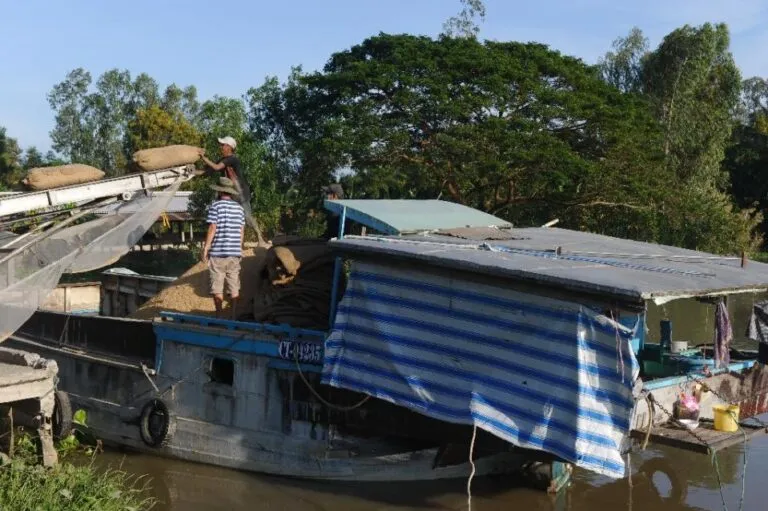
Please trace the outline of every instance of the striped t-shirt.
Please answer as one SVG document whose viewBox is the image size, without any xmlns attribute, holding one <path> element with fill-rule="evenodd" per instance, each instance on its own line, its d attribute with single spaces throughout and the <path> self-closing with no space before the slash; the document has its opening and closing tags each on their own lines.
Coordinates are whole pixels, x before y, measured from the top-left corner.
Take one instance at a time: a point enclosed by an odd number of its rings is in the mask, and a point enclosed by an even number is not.
<svg viewBox="0 0 768 511">
<path fill-rule="evenodd" d="M 245 223 L 245 216 L 244 211 L 241 205 L 235 201 L 230 199 L 221 199 L 213 202 L 209 208 L 207 218 L 207 223 L 216 225 L 216 229 L 212 243 L 209 252 L 209 257 L 242 257 L 241 236 L 241 230 Z"/>
</svg>

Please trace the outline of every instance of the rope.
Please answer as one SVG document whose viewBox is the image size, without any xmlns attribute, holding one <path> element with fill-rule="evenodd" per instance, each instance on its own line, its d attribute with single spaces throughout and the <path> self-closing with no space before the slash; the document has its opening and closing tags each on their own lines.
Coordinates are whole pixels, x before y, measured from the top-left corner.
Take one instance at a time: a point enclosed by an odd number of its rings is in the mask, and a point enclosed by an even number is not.
<svg viewBox="0 0 768 511">
<path fill-rule="evenodd" d="M 644 440 L 641 447 L 643 451 L 646 450 L 650 437 L 653 425 L 655 414 L 655 408 L 653 402 L 654 401 L 650 398 L 650 394 L 645 394 L 644 399 L 648 407 L 649 417 Z"/>
<path fill-rule="evenodd" d="M 471 490 L 471 484 L 473 479 L 476 472 L 475 464 L 473 459 L 477 430 L 477 426 L 475 423 L 473 426 L 473 432 L 470 446 L 469 457 L 469 461 L 471 465 L 471 472 L 468 479 L 467 484 L 467 503 L 468 511 L 471 511 L 472 507 L 471 502 L 472 497 Z"/>
<path fill-rule="evenodd" d="M 347 412 L 355 409 L 361 406 L 371 398 L 371 395 L 367 395 L 357 403 L 350 406 L 344 407 L 328 402 L 316 391 L 303 374 L 298 358 L 299 351 L 297 348 L 294 352 L 294 360 L 299 374 L 303 382 L 314 396 L 316 398 L 324 405 L 332 409 L 343 412 Z"/>
<path fill-rule="evenodd" d="M 156 393 L 160 393 L 159 389 L 152 379 L 151 378 L 146 366 L 143 362 L 140 365 L 143 373 L 154 389 Z"/>
<path fill-rule="evenodd" d="M 724 511 L 728 511 L 728 510 L 723 492 L 723 486 L 717 458 L 716 452 L 710 449 L 711 457 L 713 467 L 714 467 L 718 483 L 719 491 L 723 508 Z"/>
<path fill-rule="evenodd" d="M 66 316 L 64 325 L 58 340 L 58 344 L 61 345 L 65 334 L 67 331 L 68 324 L 70 319 L 71 313 L 67 313 Z M 66 307 L 66 302 L 65 305 Z"/>
</svg>

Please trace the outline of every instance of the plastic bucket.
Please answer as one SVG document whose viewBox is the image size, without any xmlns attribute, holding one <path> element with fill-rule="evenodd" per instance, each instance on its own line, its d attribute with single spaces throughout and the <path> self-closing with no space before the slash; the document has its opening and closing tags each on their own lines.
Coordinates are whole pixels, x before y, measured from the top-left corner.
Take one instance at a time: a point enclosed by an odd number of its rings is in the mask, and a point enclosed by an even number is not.
<svg viewBox="0 0 768 511">
<path fill-rule="evenodd" d="M 713 405 L 714 425 L 715 430 L 726 432 L 733 432 L 738 431 L 739 428 L 738 421 L 740 409 L 738 405 Z"/>
</svg>

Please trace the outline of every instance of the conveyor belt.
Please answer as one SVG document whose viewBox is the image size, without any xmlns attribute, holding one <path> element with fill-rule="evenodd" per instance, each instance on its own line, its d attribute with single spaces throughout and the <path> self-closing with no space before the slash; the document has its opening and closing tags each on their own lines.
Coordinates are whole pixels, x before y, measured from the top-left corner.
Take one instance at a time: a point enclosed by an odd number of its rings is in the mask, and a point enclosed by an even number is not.
<svg viewBox="0 0 768 511">
<path fill-rule="evenodd" d="M 8 195 L 0 199 L 0 218 L 27 212 L 65 206 L 69 204 L 81 203 L 109 197 L 120 197 L 126 200 L 135 192 L 168 186 L 176 181 L 180 177 L 185 180 L 193 178 L 194 166 L 188 165 L 148 172 L 130 174 L 125 176 L 41 191 Z"/>
</svg>

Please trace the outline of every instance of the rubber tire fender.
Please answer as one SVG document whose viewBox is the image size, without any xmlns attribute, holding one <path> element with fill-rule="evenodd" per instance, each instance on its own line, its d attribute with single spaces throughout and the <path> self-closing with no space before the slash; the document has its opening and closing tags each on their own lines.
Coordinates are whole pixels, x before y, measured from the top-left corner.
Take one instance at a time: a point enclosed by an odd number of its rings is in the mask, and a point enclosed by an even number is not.
<svg viewBox="0 0 768 511">
<path fill-rule="evenodd" d="M 172 438 L 176 428 L 176 417 L 167 403 L 159 398 L 153 398 L 145 404 L 140 415 L 139 428 L 142 441 L 147 445 L 151 447 L 160 448 L 166 446 Z"/>
<path fill-rule="evenodd" d="M 54 408 L 51 418 L 53 438 L 59 440 L 66 438 L 73 432 L 73 413 L 70 399 L 67 393 L 57 389 L 54 393 Z"/>
</svg>

